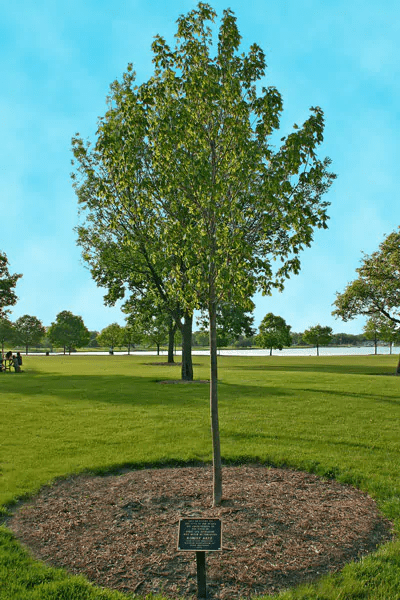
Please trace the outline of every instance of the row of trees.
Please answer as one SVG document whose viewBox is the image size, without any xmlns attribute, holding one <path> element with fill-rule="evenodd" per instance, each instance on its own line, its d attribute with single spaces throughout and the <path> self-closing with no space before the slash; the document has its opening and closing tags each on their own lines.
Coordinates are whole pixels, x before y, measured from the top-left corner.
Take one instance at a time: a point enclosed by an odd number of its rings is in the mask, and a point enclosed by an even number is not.
<svg viewBox="0 0 400 600">
<path fill-rule="evenodd" d="M 365 343 L 366 340 L 372 340 L 375 348 L 375 353 L 377 353 L 378 342 L 385 343 L 389 345 L 391 353 L 393 345 L 400 345 L 400 330 L 396 324 L 381 316 L 376 315 L 368 319 L 364 327 L 362 335 L 356 336 L 345 334 L 334 334 L 331 327 L 327 326 L 316 325 L 311 327 L 302 333 L 290 333 L 290 327 L 282 317 L 276 316 L 269 312 L 264 318 L 259 329 L 259 335 L 254 338 L 255 344 L 262 347 L 270 349 L 270 354 L 272 354 L 272 350 L 290 346 L 294 343 L 297 345 L 305 344 L 315 346 L 319 355 L 319 347 L 328 345 L 357 344 Z"/>
<path fill-rule="evenodd" d="M 155 344 L 159 351 L 159 346 L 165 343 L 167 330 L 165 323 L 160 329 L 154 324 L 153 328 L 146 331 L 140 331 L 128 324 L 124 327 L 114 323 L 103 329 L 100 333 L 88 330 L 83 321 L 82 317 L 74 315 L 69 311 L 62 311 L 57 316 L 55 321 L 47 329 L 36 316 L 24 315 L 13 322 L 6 316 L 0 317 L 0 342 L 3 353 L 5 343 L 24 346 L 27 354 L 30 347 L 37 347 L 38 345 L 62 347 L 65 353 L 75 349 L 90 346 L 99 346 L 113 348 L 122 346 L 127 348 L 129 354 L 132 347 L 142 341 L 146 344 Z"/>
<path fill-rule="evenodd" d="M 286 322 L 283 318 L 272 313 L 268 313 L 261 322 L 259 329 L 259 334 L 255 337 L 256 344 L 262 347 L 270 349 L 270 353 L 272 356 L 272 350 L 277 349 L 281 350 L 285 347 L 292 346 L 291 326 L 286 324 Z M 325 326 L 325 327 L 318 324 L 310 328 L 303 333 L 301 337 L 301 342 L 315 346 L 317 350 L 317 355 L 319 355 L 319 347 L 330 343 L 332 339 L 332 328 Z"/>
</svg>

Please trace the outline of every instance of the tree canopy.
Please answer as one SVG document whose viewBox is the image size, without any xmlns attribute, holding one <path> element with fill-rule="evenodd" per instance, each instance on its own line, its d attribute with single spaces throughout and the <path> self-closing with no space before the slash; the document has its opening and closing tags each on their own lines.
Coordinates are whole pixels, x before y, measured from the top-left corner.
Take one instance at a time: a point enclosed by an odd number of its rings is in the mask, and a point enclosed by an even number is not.
<svg viewBox="0 0 400 600">
<path fill-rule="evenodd" d="M 319 324 L 308 328 L 303 334 L 303 340 L 306 344 L 310 344 L 316 346 L 317 351 L 317 355 L 319 355 L 319 347 L 325 345 L 329 344 L 332 339 L 332 328 L 328 326 L 322 326 Z"/>
<path fill-rule="evenodd" d="M 224 347 L 231 344 L 242 336 L 251 337 L 256 333 L 253 327 L 254 317 L 252 313 L 254 309 L 254 304 L 250 299 L 245 306 L 234 305 L 228 302 L 222 302 L 218 304 L 216 317 L 217 327 L 217 343 L 218 347 Z M 209 319 L 207 313 L 203 313 L 198 319 L 197 324 L 201 326 L 201 330 L 205 331 L 209 329 Z"/>
<path fill-rule="evenodd" d="M 332 314 L 346 321 L 350 320 L 359 315 L 365 315 L 369 317 L 382 316 L 397 325 L 400 329 L 400 229 L 389 234 L 379 246 L 379 250 L 369 255 L 364 255 L 361 265 L 357 270 L 358 278 L 348 284 L 343 293 L 338 293 L 334 304 L 336 308 Z"/>
<path fill-rule="evenodd" d="M 90 333 L 84 324 L 82 317 L 74 315 L 69 311 L 66 310 L 59 313 L 56 317 L 56 321 L 52 323 L 47 332 L 47 336 L 52 344 L 62 346 L 64 349 L 64 354 L 67 348 L 69 352 L 76 347 L 82 347 L 89 343 L 90 337 Z"/>
<path fill-rule="evenodd" d="M 0 320 L 0 336 L 1 352 L 4 353 L 4 346 L 5 342 L 13 342 L 15 337 L 15 332 L 13 324 L 10 320 L 3 316 Z"/>
<path fill-rule="evenodd" d="M 29 347 L 40 343 L 41 339 L 45 336 L 46 332 L 45 328 L 42 323 L 37 317 L 29 315 L 23 315 L 17 319 L 14 325 L 15 336 L 15 340 L 25 346 L 27 355 Z"/>
<path fill-rule="evenodd" d="M 0 318 L 4 318 L 7 314 L 9 312 L 6 307 L 15 305 L 18 299 L 14 289 L 18 280 L 23 275 L 19 274 L 10 274 L 8 266 L 8 259 L 6 254 L 0 251 Z"/>
<path fill-rule="evenodd" d="M 240 52 L 240 36 L 233 11 L 224 10 L 214 53 L 212 24 L 217 14 L 208 4 L 199 3 L 197 8 L 178 18 L 175 48 L 170 47 L 164 38 L 156 36 L 153 46 L 154 74 L 147 82 L 137 85 L 131 64 L 121 80 L 112 83 L 107 113 L 99 122 L 94 148 L 77 134 L 73 141 L 74 156 L 78 166 L 74 184 L 87 221 L 78 229 L 79 239 L 97 282 L 108 287 L 111 299 L 123 296 L 127 287 L 136 296 L 157 295 L 179 323 L 183 314 L 189 319 L 196 309 L 207 310 L 210 324 L 210 394 L 214 465 L 214 503 L 219 504 L 222 495 L 217 402 L 217 309 L 221 301 L 241 305 L 258 290 L 268 294 L 274 288 L 283 289 L 285 278 L 300 271 L 299 252 L 312 243 L 314 228 L 327 228 L 327 202 L 322 198 L 336 176 L 329 172 L 330 159 L 317 159 L 317 149 L 323 140 L 324 116 L 320 107 L 312 107 L 306 121 L 281 139 L 281 145 L 277 150 L 270 136 L 279 129 L 282 99 L 276 88 L 259 86 L 258 82 L 264 78 L 266 66 L 264 51 L 254 43 L 246 54 Z"/>
<path fill-rule="evenodd" d="M 102 329 L 102 330 L 97 337 L 97 341 L 100 346 L 109 346 L 112 351 L 115 346 L 120 346 L 123 342 L 123 328 L 117 323 L 113 323 L 108 326 Z"/>
<path fill-rule="evenodd" d="M 290 332 L 291 326 L 286 324 L 286 320 L 269 312 L 263 319 L 259 327 L 259 333 L 256 339 L 257 344 L 264 348 L 269 348 L 272 356 L 272 349 L 277 349 L 282 350 L 284 346 L 291 346 L 291 336 Z"/>
</svg>

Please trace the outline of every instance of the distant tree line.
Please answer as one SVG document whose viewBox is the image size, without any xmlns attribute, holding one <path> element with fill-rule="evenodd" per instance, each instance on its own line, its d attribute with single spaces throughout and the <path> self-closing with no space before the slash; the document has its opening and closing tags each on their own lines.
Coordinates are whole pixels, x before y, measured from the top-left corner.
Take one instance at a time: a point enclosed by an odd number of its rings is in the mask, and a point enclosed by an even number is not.
<svg viewBox="0 0 400 600">
<path fill-rule="evenodd" d="M 139 346 L 144 348 L 155 347 L 159 355 L 161 348 L 170 347 L 170 322 L 166 313 L 154 314 L 148 313 L 147 319 L 134 321 L 131 314 L 125 326 L 113 323 L 99 331 L 89 331 L 85 325 L 82 318 L 66 310 L 59 313 L 49 327 L 45 327 L 36 316 L 24 315 L 13 322 L 6 316 L 0 317 L 0 344 L 3 353 L 6 344 L 24 347 L 26 354 L 32 347 L 50 350 L 61 348 L 65 354 L 80 348 L 107 348 L 111 353 L 116 348 L 127 348 L 128 355 L 133 349 Z M 219 348 L 268 348 L 271 355 L 273 350 L 293 346 L 314 346 L 318 355 L 320 346 L 353 346 L 374 345 L 376 354 L 378 345 L 400 345 L 400 334 L 396 327 L 377 317 L 368 319 L 362 334 L 334 333 L 330 327 L 318 325 L 312 326 L 303 332 L 292 332 L 290 327 L 282 317 L 268 313 L 262 321 L 257 331 L 254 327 L 254 318 L 250 310 L 236 307 L 224 306 L 218 311 L 217 342 Z M 201 347 L 208 348 L 209 340 L 207 316 L 201 315 L 197 322 L 200 328 L 192 334 L 192 348 Z M 180 331 L 175 328 L 173 337 L 172 354 L 168 356 L 168 362 L 174 362 L 174 350 L 182 345 L 182 336 Z"/>
</svg>

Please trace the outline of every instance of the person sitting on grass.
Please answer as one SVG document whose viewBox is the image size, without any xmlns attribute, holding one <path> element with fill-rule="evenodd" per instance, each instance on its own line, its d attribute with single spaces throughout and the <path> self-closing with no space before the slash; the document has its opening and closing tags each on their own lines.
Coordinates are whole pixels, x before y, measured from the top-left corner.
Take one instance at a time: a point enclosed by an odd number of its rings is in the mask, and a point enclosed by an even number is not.
<svg viewBox="0 0 400 600">
<path fill-rule="evenodd" d="M 21 370 L 19 362 L 18 357 L 17 355 L 13 355 L 12 359 L 13 363 L 14 369 L 16 373 L 21 371 Z"/>
</svg>

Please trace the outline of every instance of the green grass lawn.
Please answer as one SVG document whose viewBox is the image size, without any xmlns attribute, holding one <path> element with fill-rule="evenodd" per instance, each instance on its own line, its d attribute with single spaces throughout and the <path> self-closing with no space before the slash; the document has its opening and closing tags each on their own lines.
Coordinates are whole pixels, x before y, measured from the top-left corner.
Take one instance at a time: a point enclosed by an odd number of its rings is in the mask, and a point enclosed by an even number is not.
<svg viewBox="0 0 400 600">
<path fill-rule="evenodd" d="M 151 364 L 166 358 L 138 356 L 71 356 L 25 357 L 23 374 L 0 374 L 0 511 L 6 514 L 8 506 L 19 498 L 34 494 L 41 486 L 56 478 L 86 470 L 102 472 L 128 465 L 136 466 L 211 461 L 208 386 L 203 384 L 161 385 L 160 380 L 180 378 L 180 367 Z M 400 378 L 393 376 L 397 359 L 387 356 L 326 357 L 219 357 L 219 399 L 222 456 L 225 462 L 261 461 L 268 464 L 302 469 L 355 485 L 375 498 L 384 514 L 395 521 L 397 534 L 400 530 Z M 82 578 L 69 576 L 66 572 L 50 568 L 32 559 L 4 526 L 0 528 L 0 600 L 116 600 L 130 597 L 113 591 L 96 588 Z M 327 577 L 311 585 L 287 591 L 277 596 L 280 600 L 357 600 L 361 599 L 400 600 L 400 541 L 384 545 L 373 555 L 347 566 L 341 573 Z M 208 358 L 194 356 L 195 379 L 208 379 Z"/>
</svg>

